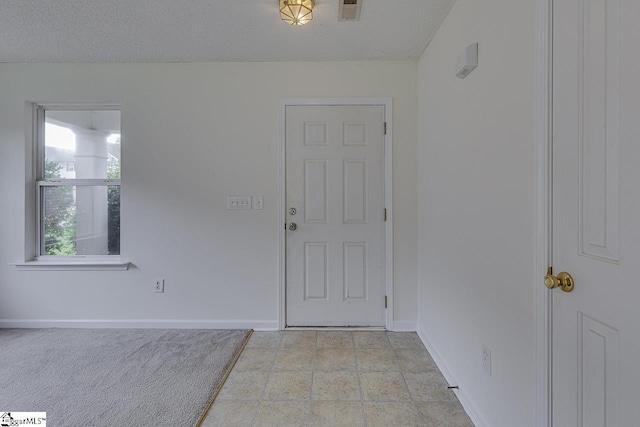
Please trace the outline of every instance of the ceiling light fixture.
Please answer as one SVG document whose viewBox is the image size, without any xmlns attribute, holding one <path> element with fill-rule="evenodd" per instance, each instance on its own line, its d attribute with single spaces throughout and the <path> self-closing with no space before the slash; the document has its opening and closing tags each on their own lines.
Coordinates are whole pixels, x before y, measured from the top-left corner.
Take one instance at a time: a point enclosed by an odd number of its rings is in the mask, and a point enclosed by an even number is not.
<svg viewBox="0 0 640 427">
<path fill-rule="evenodd" d="M 279 0 L 280 14 L 282 20 L 292 25 L 304 25 L 313 19 L 312 11 L 314 6 L 314 0 Z"/>
</svg>

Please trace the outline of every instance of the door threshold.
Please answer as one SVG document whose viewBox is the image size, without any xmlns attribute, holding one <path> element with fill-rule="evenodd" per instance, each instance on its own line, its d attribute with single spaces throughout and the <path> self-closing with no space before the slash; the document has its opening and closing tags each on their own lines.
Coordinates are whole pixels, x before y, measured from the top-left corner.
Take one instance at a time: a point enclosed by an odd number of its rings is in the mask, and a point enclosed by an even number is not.
<svg viewBox="0 0 640 427">
<path fill-rule="evenodd" d="M 285 326 L 284 330 L 289 331 L 387 331 L 386 327 L 378 327 L 356 326 L 297 326 Z"/>
</svg>

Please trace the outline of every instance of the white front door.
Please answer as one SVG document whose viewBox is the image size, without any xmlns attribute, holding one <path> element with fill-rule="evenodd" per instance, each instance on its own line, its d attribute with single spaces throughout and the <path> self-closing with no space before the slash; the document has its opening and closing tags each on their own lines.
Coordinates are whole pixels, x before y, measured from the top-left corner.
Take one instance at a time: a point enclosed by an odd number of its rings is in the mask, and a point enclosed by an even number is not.
<svg viewBox="0 0 640 427">
<path fill-rule="evenodd" d="M 287 106 L 285 115 L 286 185 L 286 326 L 385 326 L 385 260 L 384 129 L 385 113 L 384 106 Z"/>
<path fill-rule="evenodd" d="M 553 377 L 553 427 L 640 427 L 640 54 L 640 0 L 563 0 L 554 2 L 553 116 L 553 275 L 567 271 L 575 281 L 575 289 L 568 293 L 556 288 L 552 291 Z"/>
</svg>

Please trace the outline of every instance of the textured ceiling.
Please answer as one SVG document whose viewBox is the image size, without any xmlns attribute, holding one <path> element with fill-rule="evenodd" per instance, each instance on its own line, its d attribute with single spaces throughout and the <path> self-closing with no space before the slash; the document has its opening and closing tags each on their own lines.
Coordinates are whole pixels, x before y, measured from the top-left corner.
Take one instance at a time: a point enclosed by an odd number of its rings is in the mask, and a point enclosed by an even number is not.
<svg viewBox="0 0 640 427">
<path fill-rule="evenodd" d="M 278 0 L 0 0 L 0 62 L 175 62 L 252 61 L 417 60 L 456 0 L 363 0 L 360 22 L 337 22 L 338 0 L 316 0 L 313 22 L 301 27 L 288 26 L 279 19 Z"/>
</svg>

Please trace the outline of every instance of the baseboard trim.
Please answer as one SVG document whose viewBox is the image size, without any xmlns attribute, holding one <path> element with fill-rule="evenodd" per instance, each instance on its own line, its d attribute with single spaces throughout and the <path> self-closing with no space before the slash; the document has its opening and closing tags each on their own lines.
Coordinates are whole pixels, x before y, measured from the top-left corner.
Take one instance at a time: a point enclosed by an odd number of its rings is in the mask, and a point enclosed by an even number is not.
<svg viewBox="0 0 640 427">
<path fill-rule="evenodd" d="M 417 333 L 423 343 L 431 355 L 434 361 L 450 385 L 457 385 L 458 382 L 448 366 L 427 337 L 427 334 L 421 328 L 417 328 Z M 480 414 L 468 395 L 462 389 L 453 390 L 468 415 L 476 427 L 488 427 L 489 425 Z"/>
<path fill-rule="evenodd" d="M 270 321 L 262 320 L 184 320 L 162 319 L 121 319 L 117 320 L 95 319 L 64 319 L 60 320 L 48 319 L 0 319 L 0 329 L 13 328 L 61 328 L 104 329 L 120 328 L 125 329 L 131 328 L 140 329 L 253 329 L 257 331 L 273 331 L 278 330 L 278 324 L 277 320 Z"/>
<path fill-rule="evenodd" d="M 400 332 L 416 332 L 416 322 L 414 321 L 394 321 L 392 325 L 391 331 Z"/>
</svg>

